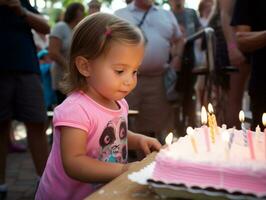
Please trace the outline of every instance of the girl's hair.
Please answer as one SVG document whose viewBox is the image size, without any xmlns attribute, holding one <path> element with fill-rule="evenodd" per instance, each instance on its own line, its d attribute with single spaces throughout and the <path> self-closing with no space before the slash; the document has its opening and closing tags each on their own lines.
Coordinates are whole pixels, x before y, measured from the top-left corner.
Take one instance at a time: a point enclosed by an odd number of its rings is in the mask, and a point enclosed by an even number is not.
<svg viewBox="0 0 266 200">
<path fill-rule="evenodd" d="M 111 47 L 111 42 L 118 42 L 127 44 L 134 45 L 144 42 L 144 37 L 138 27 L 135 26 L 113 15 L 104 13 L 95 13 L 85 18 L 76 26 L 74 31 L 70 49 L 69 63 L 67 71 L 64 79 L 61 86 L 63 91 L 67 94 L 76 90 L 82 90 L 86 88 L 86 80 L 84 76 L 80 74 L 75 64 L 75 60 L 77 56 L 82 56 L 89 60 L 93 60 L 104 54 L 108 53 Z"/>
<path fill-rule="evenodd" d="M 84 6 L 80 3 L 75 2 L 77 3 L 72 3 L 67 6 L 64 16 L 64 20 L 66 23 L 70 23 L 72 21 L 77 17 L 77 13 L 79 10 L 84 11 Z"/>
</svg>

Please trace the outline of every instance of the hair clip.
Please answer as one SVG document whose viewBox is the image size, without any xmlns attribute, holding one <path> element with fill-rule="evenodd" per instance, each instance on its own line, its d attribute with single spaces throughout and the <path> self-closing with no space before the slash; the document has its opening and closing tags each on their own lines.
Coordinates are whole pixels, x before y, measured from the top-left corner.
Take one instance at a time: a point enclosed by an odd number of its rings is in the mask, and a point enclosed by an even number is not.
<svg viewBox="0 0 266 200">
<path fill-rule="evenodd" d="M 112 30 L 110 27 L 106 27 L 106 31 L 105 31 L 104 35 L 107 37 L 111 36 Z"/>
</svg>

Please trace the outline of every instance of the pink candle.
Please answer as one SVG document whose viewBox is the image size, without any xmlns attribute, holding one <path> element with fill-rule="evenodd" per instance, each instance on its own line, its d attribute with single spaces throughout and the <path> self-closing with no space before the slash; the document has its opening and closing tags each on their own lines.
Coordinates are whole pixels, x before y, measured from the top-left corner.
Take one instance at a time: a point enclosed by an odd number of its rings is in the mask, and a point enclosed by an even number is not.
<svg viewBox="0 0 266 200">
<path fill-rule="evenodd" d="M 265 148 L 265 160 L 266 158 L 266 127 L 264 130 L 264 143 L 265 145 L 264 144 Z"/>
<path fill-rule="evenodd" d="M 209 136 L 208 127 L 205 125 L 202 126 L 202 127 L 204 134 L 205 138 L 206 150 L 208 153 L 210 150 L 210 145 Z"/>
<path fill-rule="evenodd" d="M 264 130 L 264 140 L 265 154 L 265 160 L 266 158 L 266 127 Z M 263 113 L 262 118 L 262 122 L 265 128 L 266 126 L 266 113 Z"/>
<path fill-rule="evenodd" d="M 252 160 L 255 160 L 255 156 L 254 149 L 253 145 L 252 134 L 251 130 L 248 130 L 247 136 L 249 149 L 250 151 L 250 155 Z"/>
</svg>

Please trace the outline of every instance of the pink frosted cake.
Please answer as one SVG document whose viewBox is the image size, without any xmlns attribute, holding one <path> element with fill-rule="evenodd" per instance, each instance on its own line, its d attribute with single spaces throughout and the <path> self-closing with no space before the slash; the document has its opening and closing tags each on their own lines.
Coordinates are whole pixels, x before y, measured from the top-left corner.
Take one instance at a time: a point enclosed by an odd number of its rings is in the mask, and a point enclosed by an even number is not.
<svg viewBox="0 0 266 200">
<path fill-rule="evenodd" d="M 152 180 L 165 183 L 163 184 L 182 184 L 188 187 L 198 187 L 202 189 L 211 188 L 217 190 L 223 190 L 230 193 L 252 194 L 258 197 L 266 197 L 266 174 L 265 137 L 263 132 L 258 133 L 252 132 L 250 135 L 252 136 L 253 152 L 253 160 L 251 157 L 250 149 L 246 142 L 245 139 L 243 132 L 238 130 L 217 128 L 218 133 L 215 137 L 215 143 L 212 143 L 211 138 L 209 141 L 210 146 L 208 151 L 206 140 L 203 127 L 194 129 L 193 137 L 195 142 L 196 150 L 194 149 L 189 135 L 183 137 L 158 153 L 156 159 L 155 166 L 152 177 Z M 230 136 L 230 140 L 222 140 L 225 133 Z"/>
</svg>

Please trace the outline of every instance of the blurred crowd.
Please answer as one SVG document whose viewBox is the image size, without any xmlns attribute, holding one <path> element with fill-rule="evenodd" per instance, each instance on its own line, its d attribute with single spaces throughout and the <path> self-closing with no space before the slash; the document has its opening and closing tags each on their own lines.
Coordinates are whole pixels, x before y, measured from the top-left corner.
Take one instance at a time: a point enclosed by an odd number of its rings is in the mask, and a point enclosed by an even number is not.
<svg viewBox="0 0 266 200">
<path fill-rule="evenodd" d="M 252 131 L 258 125 L 263 128 L 261 119 L 262 113 L 266 111 L 266 69 L 265 65 L 266 47 L 266 1 L 236 0 L 201 0 L 197 10 L 185 7 L 185 0 L 169 0 L 170 11 L 165 10 L 158 6 L 151 0 L 127 0 L 127 7 L 117 10 L 114 14 L 132 23 L 141 29 L 146 39 L 146 46 L 144 59 L 138 73 L 138 84 L 135 90 L 126 98 L 130 109 L 136 110 L 140 113 L 130 120 L 130 129 L 156 138 L 163 143 L 166 135 L 171 131 L 175 133 L 177 137 L 184 135 L 186 126 L 200 126 L 199 118 L 197 114 L 201 106 L 211 102 L 206 102 L 202 97 L 205 90 L 206 76 L 209 74 L 199 75 L 192 72 L 198 68 L 208 68 L 206 38 L 202 37 L 192 42 L 187 42 L 188 38 L 208 27 L 214 29 L 214 49 L 215 79 L 213 87 L 214 92 L 226 96 L 226 102 L 223 102 L 224 116 L 218 123 L 223 123 L 230 127 L 241 128 L 237 113 L 242 109 L 243 93 L 248 90 L 250 96 L 251 124 Z M 49 152 L 49 146 L 45 132 L 49 123 L 47 116 L 47 111 L 53 111 L 54 107 L 63 102 L 67 95 L 60 90 L 60 83 L 64 77 L 65 71 L 68 64 L 68 55 L 73 29 L 85 16 L 101 11 L 101 3 L 97 0 L 91 0 L 86 7 L 78 2 L 69 4 L 61 17 L 52 28 L 37 9 L 31 6 L 28 0 L 0 0 L 0 129 L 0 199 L 4 199 L 7 189 L 5 182 L 5 172 L 6 158 L 8 151 L 24 152 L 26 147 L 18 146 L 15 141 L 13 132 L 15 124 L 14 120 L 23 122 L 27 130 L 27 140 L 38 177 L 42 174 Z M 165 85 L 165 73 L 168 68 L 174 69 L 175 76 L 174 89 L 177 95 L 175 99 L 168 100 Z M 231 67 L 236 68 L 230 72 Z"/>
</svg>

